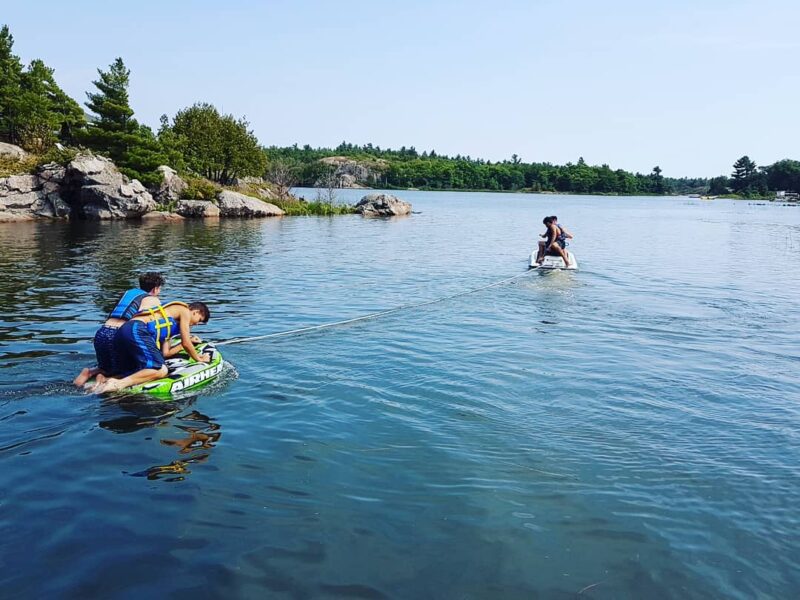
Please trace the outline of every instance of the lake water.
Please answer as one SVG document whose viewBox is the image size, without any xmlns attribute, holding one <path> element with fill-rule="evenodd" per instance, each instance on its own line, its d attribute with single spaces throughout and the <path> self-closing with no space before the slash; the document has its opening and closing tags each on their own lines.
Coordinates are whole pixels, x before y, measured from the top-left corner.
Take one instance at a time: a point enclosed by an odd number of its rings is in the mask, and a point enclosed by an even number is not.
<svg viewBox="0 0 800 600">
<path fill-rule="evenodd" d="M 200 595 L 239 598 L 790 598 L 800 590 L 800 208 L 740 201 L 405 192 L 418 214 L 390 221 L 350 217 L 171 223 L 48 223 L 0 225 L 0 597 L 138 598 Z M 163 270 L 169 279 L 162 298 L 208 301 L 213 319 L 197 333 L 216 340 L 288 330 L 450 295 L 521 273 L 545 215 L 554 213 L 572 232 L 581 271 L 531 275 L 477 293 L 351 325 L 308 334 L 223 347 L 232 367 L 213 387 L 176 403 L 104 400 L 75 391 L 69 383 L 81 367 L 93 362 L 91 338 L 111 303 L 144 270 Z"/>
</svg>

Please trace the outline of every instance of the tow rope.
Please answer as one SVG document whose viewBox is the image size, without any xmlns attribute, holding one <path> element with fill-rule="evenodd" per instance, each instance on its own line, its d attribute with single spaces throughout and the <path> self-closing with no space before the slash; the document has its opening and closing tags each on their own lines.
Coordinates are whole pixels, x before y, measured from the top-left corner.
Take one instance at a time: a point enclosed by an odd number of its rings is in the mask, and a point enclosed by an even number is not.
<svg viewBox="0 0 800 600">
<path fill-rule="evenodd" d="M 318 331 L 377 318 L 401 311 L 436 304 L 505 284 L 529 274 L 533 269 L 517 275 L 479 287 L 460 292 L 428 301 L 407 304 L 381 311 L 370 313 L 359 317 L 278 332 L 255 336 L 234 338 L 217 342 L 215 346 L 243 343 L 253 341 L 283 337 Z"/>
</svg>

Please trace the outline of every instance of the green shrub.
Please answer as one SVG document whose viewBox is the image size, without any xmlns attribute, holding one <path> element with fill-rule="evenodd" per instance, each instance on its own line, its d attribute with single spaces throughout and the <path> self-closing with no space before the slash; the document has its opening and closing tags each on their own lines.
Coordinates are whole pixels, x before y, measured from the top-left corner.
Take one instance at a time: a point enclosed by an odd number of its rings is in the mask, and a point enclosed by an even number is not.
<svg viewBox="0 0 800 600">
<path fill-rule="evenodd" d="M 66 148 L 62 150 L 54 147 L 43 154 L 29 154 L 24 158 L 20 160 L 12 158 L 8 156 L 0 156 L 0 177 L 5 177 L 10 175 L 30 173 L 34 174 L 39 166 L 53 162 L 64 165 L 70 162 L 76 155 L 78 151 L 72 148 Z"/>
<path fill-rule="evenodd" d="M 355 213 L 355 207 L 351 205 L 334 203 L 329 203 L 318 201 L 308 202 L 304 202 L 291 198 L 293 199 L 275 200 L 268 201 L 284 210 L 287 215 L 292 216 L 328 216 L 350 214 Z"/>
<path fill-rule="evenodd" d="M 24 158 L 19 160 L 6 156 L 0 156 L 0 177 L 5 177 L 18 174 L 34 173 L 38 164 L 38 158 L 34 155 L 29 155 Z"/>
<path fill-rule="evenodd" d="M 183 177 L 187 184 L 187 188 L 181 193 L 181 198 L 195 200 L 214 200 L 221 187 L 205 178 L 194 176 L 187 176 Z"/>
<path fill-rule="evenodd" d="M 54 162 L 59 164 L 65 166 L 76 157 L 79 149 L 67 147 L 60 149 L 55 146 L 37 158 L 37 164 L 42 165 Z"/>
<path fill-rule="evenodd" d="M 177 205 L 177 201 L 173 200 L 166 203 L 157 204 L 155 210 L 159 211 L 172 213 L 176 211 Z"/>
</svg>

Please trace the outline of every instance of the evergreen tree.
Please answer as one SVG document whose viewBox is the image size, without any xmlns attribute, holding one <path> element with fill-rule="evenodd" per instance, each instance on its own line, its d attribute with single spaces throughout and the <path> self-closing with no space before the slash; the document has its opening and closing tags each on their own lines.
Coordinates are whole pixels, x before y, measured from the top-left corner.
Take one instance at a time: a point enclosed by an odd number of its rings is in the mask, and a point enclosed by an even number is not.
<svg viewBox="0 0 800 600">
<path fill-rule="evenodd" d="M 650 176 L 652 183 L 650 191 L 657 194 L 663 194 L 666 192 L 666 188 L 663 175 L 662 177 L 662 170 L 659 166 L 655 166 L 652 171 Z"/>
<path fill-rule="evenodd" d="M 78 104 L 63 92 L 54 80 L 53 71 L 40 60 L 34 60 L 22 75 L 21 82 L 21 89 L 16 106 L 16 136 L 22 146 L 35 152 L 43 152 L 51 147 L 58 138 L 67 143 L 72 142 L 74 132 L 85 124 L 85 118 Z"/>
<path fill-rule="evenodd" d="M 138 128 L 138 124 L 133 117 L 134 112 L 129 103 L 128 89 L 130 72 L 125 66 L 121 58 L 117 58 L 110 66 L 108 72 L 98 69 L 99 79 L 92 82 L 98 91 L 94 93 L 87 92 L 88 101 L 85 106 L 97 116 L 80 140 L 88 147 L 104 154 L 121 165 Z"/>
<path fill-rule="evenodd" d="M 16 132 L 16 110 L 21 90 L 21 81 L 23 68 L 19 58 L 13 54 L 13 38 L 7 25 L 4 25 L 0 30 L 0 138 L 13 143 L 17 141 Z"/>
<path fill-rule="evenodd" d="M 725 176 L 718 176 L 710 179 L 709 184 L 708 194 L 714 196 L 724 195 L 728 193 L 728 178 Z"/>
<path fill-rule="evenodd" d="M 128 91 L 130 72 L 125 66 L 122 58 L 117 58 L 110 66 L 108 72 L 98 69 L 99 79 L 93 82 L 98 91 L 94 93 L 87 92 L 88 100 L 85 104 L 97 117 L 79 137 L 80 141 L 88 147 L 112 159 L 124 174 L 140 180 L 146 185 L 152 186 L 159 183 L 160 175 L 154 170 L 159 166 L 167 163 L 167 158 L 158 140 L 150 128 L 139 124 L 133 117 L 134 112 L 129 103 Z"/>
<path fill-rule="evenodd" d="M 734 170 L 731 177 L 731 185 L 734 191 L 738 193 L 746 193 L 750 191 L 753 185 L 757 171 L 756 163 L 745 155 L 736 161 L 733 166 Z"/>
<path fill-rule="evenodd" d="M 72 131 L 86 123 L 83 113 L 77 103 L 64 93 L 54 80 L 53 71 L 40 60 L 33 60 L 24 72 L 19 57 L 13 55 L 13 37 L 6 25 L 0 28 L 0 138 L 22 146 L 34 152 L 41 152 L 49 148 L 59 137 L 68 144 L 72 139 Z"/>
</svg>

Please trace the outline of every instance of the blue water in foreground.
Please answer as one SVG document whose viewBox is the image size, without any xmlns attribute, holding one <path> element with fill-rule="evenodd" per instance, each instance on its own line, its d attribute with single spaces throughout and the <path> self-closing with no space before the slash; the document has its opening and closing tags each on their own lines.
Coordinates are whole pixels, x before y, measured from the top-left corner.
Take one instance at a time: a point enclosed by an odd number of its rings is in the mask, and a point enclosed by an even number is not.
<svg viewBox="0 0 800 600">
<path fill-rule="evenodd" d="M 800 590 L 800 208 L 729 201 L 406 192 L 419 214 L 391 221 L 350 217 L 168 223 L 43 223 L 0 226 L 0 597 L 50 597 L 409 598 L 790 598 Z M 143 269 L 161 269 L 169 276 L 164 298 L 209 301 L 213 319 L 196 333 L 217 340 L 333 321 L 485 285 L 523 271 L 544 215 L 555 212 L 574 233 L 580 272 L 537 273 L 473 295 L 319 333 L 227 346 L 223 353 L 233 366 L 216 385 L 180 402 L 109 401 L 74 391 L 69 382 L 81 367 L 93 361 L 91 337 L 113 300 Z"/>
</svg>

